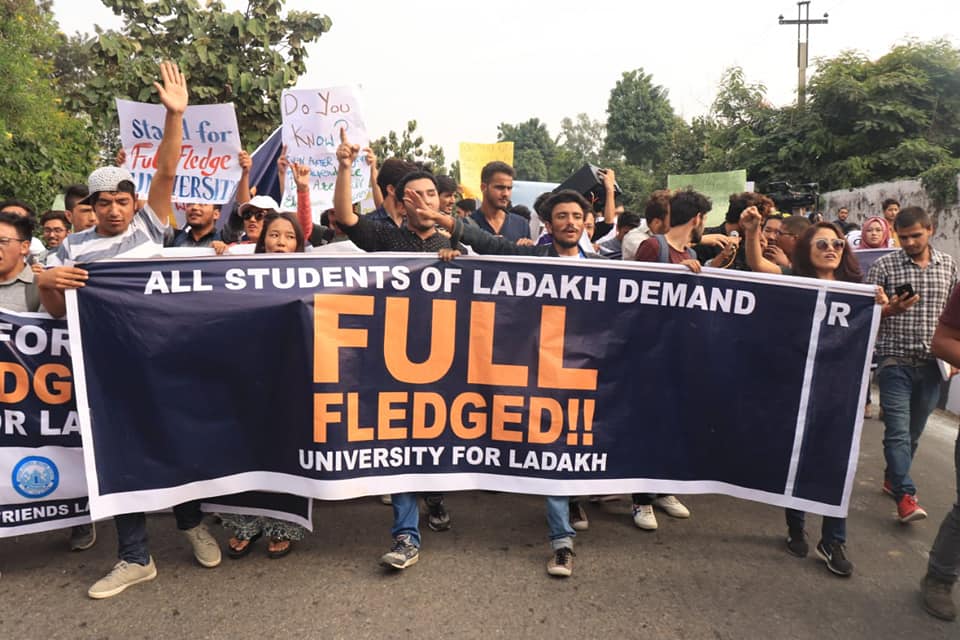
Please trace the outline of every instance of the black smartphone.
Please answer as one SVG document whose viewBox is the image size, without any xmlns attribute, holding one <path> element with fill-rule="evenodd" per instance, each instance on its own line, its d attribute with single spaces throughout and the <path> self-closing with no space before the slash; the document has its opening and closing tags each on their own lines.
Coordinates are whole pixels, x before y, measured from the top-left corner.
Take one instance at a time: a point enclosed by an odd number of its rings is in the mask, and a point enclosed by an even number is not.
<svg viewBox="0 0 960 640">
<path fill-rule="evenodd" d="M 895 294 L 902 300 L 904 300 L 913 297 L 915 293 L 911 284 L 907 283 L 895 288 Z"/>
</svg>

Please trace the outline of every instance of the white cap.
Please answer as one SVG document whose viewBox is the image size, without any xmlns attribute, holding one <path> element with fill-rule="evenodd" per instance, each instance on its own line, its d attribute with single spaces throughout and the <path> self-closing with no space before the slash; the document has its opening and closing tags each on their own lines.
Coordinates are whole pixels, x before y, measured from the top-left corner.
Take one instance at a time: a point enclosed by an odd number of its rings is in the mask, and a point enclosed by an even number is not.
<svg viewBox="0 0 960 640">
<path fill-rule="evenodd" d="M 249 208 L 255 208 L 260 209 L 266 212 L 270 211 L 279 212 L 280 210 L 279 206 L 271 196 L 259 195 L 254 197 L 249 201 L 239 206 L 237 210 L 238 215 L 242 215 L 245 210 Z"/>
<path fill-rule="evenodd" d="M 106 166 L 97 169 L 91 173 L 88 179 L 88 184 L 89 196 L 80 202 L 87 202 L 91 196 L 98 192 L 117 192 L 120 181 L 128 181 L 134 184 L 134 179 L 131 173 L 126 169 L 122 167 L 110 166 Z"/>
</svg>

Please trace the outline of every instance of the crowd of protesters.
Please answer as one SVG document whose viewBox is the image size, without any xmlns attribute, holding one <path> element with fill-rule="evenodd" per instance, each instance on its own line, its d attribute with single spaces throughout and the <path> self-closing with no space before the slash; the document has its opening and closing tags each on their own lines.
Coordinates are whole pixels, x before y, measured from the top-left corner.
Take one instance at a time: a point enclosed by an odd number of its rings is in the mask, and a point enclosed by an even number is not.
<svg viewBox="0 0 960 640">
<path fill-rule="evenodd" d="M 38 217 L 27 203 L 12 199 L 0 203 L 0 307 L 17 312 L 44 310 L 58 318 L 65 314 L 65 290 L 84 286 L 89 274 L 74 264 L 109 258 L 156 256 L 165 247 L 210 247 L 217 253 L 299 253 L 327 243 L 348 242 L 361 251 L 430 252 L 447 261 L 467 253 L 601 260 L 612 259 L 680 264 L 697 274 L 704 268 L 745 270 L 774 275 L 873 284 L 882 318 L 874 352 L 884 428 L 885 473 L 881 490 L 896 501 L 898 521 L 905 524 L 927 517 L 910 471 L 924 427 L 938 400 L 941 376 L 935 355 L 960 368 L 960 293 L 956 260 L 930 245 L 935 223 L 924 209 L 888 201 L 858 229 L 842 208 L 835 222 L 777 211 L 772 199 L 753 191 L 729 195 L 722 224 L 705 229 L 706 214 L 724 206 L 691 189 L 653 192 L 640 212 L 625 211 L 618 203 L 614 171 L 605 169 L 599 176 L 605 196 L 595 204 L 573 190 L 544 193 L 531 210 L 511 204 L 514 169 L 508 164 L 496 161 L 482 168 L 480 201 L 460 197 L 457 182 L 396 157 L 379 160 L 341 134 L 333 208 L 314 219 L 309 196 L 309 167 L 288 163 L 283 153 L 278 164 L 281 184 L 290 170 L 297 190 L 297 212 L 285 212 L 270 196 L 252 195 L 248 181 L 251 158 L 243 152 L 238 160 L 243 172 L 231 220 L 219 225 L 221 206 L 195 203 L 186 207 L 186 227 L 173 231 L 171 194 L 180 152 L 183 114 L 188 102 L 187 85 L 176 64 L 162 63 L 156 87 L 167 116 L 147 201 L 138 201 L 131 173 L 116 165 L 93 170 L 87 184 L 67 188 L 64 211 L 49 211 Z M 119 562 L 87 591 L 91 598 L 107 598 L 158 575 L 147 542 L 145 515 L 115 516 Z M 941 526 L 922 583 L 923 604 L 931 614 L 948 620 L 957 617 L 951 592 L 960 568 L 960 496 Z M 229 530 L 228 555 L 236 559 L 247 555 L 261 536 L 268 537 L 267 551 L 273 558 L 288 554 L 305 529 L 285 521 L 252 515 L 222 515 L 221 522 Z M 590 526 L 578 496 L 549 496 L 544 503 L 552 552 L 546 569 L 551 576 L 572 575 L 575 533 Z M 419 495 L 406 492 L 383 498 L 393 507 L 392 545 L 380 562 L 398 571 L 416 563 L 421 552 Z M 215 568 L 221 561 L 220 545 L 203 520 L 198 501 L 174 507 L 177 527 L 186 534 L 198 563 Z M 847 520 L 825 517 L 815 551 L 834 575 L 850 576 L 855 569 L 847 554 Z M 633 494 L 633 521 L 640 530 L 657 529 L 656 510 L 675 518 L 689 518 L 690 510 L 674 495 Z M 362 155 L 370 166 L 375 212 L 359 216 L 351 192 L 351 166 Z M 786 510 L 786 552 L 803 557 L 810 552 L 803 511 Z M 452 524 L 441 493 L 423 495 L 430 528 L 442 532 Z M 70 548 L 83 551 L 96 543 L 96 529 L 92 525 L 71 530 Z M 889 249 L 864 274 L 856 254 L 866 249 Z M 44 243 L 33 236 L 38 222 Z"/>
</svg>

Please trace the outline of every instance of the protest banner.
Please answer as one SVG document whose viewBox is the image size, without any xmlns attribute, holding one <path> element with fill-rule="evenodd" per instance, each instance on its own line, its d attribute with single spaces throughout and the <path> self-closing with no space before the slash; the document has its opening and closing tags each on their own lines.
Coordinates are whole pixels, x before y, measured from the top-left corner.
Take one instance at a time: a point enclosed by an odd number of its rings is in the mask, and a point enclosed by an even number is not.
<svg viewBox="0 0 960 640">
<path fill-rule="evenodd" d="M 9 485 L 0 485 L 0 538 L 57 529 L 90 522 L 79 422 L 76 409 L 66 323 L 43 314 L 19 314 L 0 309 L 0 423 L 0 471 L 11 480 Z M 311 499 L 296 496 L 247 493 L 217 497 L 200 505 L 203 511 L 264 515 L 294 522 L 312 530 Z"/>
<path fill-rule="evenodd" d="M 480 191 L 482 167 L 493 161 L 502 161 L 513 166 L 514 146 L 513 141 L 494 143 L 477 143 L 461 142 L 459 148 L 460 176 L 460 184 L 465 187 L 465 197 L 474 198 L 479 201 L 482 197 Z"/>
<path fill-rule="evenodd" d="M 242 147 L 233 104 L 189 105 L 183 117 L 183 134 L 181 152 L 172 197 L 176 203 L 202 203 L 223 204 L 233 197 L 242 173 L 237 157 Z M 163 133 L 166 111 L 162 105 L 142 103 L 116 99 L 121 141 L 126 153 L 125 167 L 133 174 L 138 196 L 146 199 L 156 168 L 156 156 Z M 183 224 L 182 217 L 177 223 Z"/>
<path fill-rule="evenodd" d="M 874 263 L 880 258 L 899 249 L 894 248 L 882 248 L 878 249 L 857 249 L 854 254 L 857 259 L 863 274 L 866 275 Z"/>
<path fill-rule="evenodd" d="M 310 180 L 311 200 L 314 222 L 318 223 L 323 211 L 333 207 L 333 193 L 338 167 L 336 150 L 340 143 L 340 130 L 344 129 L 350 142 L 363 148 L 369 144 L 369 138 L 362 116 L 360 92 L 357 87 L 344 86 L 310 90 L 285 90 L 281 97 L 282 119 L 282 140 L 287 149 L 288 161 L 307 165 L 311 168 Z M 364 201 L 370 192 L 370 171 L 365 155 L 360 153 L 351 168 L 351 182 L 353 202 Z M 292 174 L 289 170 L 284 180 L 285 187 L 280 206 L 286 210 L 296 211 L 296 189 Z"/>
<path fill-rule="evenodd" d="M 710 198 L 712 203 L 712 210 L 708 213 L 706 222 L 707 226 L 715 226 L 723 223 L 731 194 L 743 192 L 746 188 L 746 170 L 735 170 L 733 171 L 710 173 L 668 175 L 667 188 L 672 190 L 690 187 Z"/>
<path fill-rule="evenodd" d="M 493 490 L 552 495 L 596 495 L 637 492 L 727 494 L 834 516 L 846 515 L 857 459 L 868 357 L 879 318 L 872 287 L 802 278 L 710 270 L 696 276 L 678 265 L 482 257 L 439 263 L 432 255 L 382 254 L 356 256 L 297 254 L 189 260 L 106 261 L 89 264 L 88 285 L 67 295 L 82 428 L 93 513 L 99 517 L 139 507 L 159 508 L 215 493 L 263 490 L 332 499 L 405 491 Z M 766 338 L 776 326 L 778 340 Z"/>
<path fill-rule="evenodd" d="M 0 467 L 0 471 L 9 482 L 0 484 L 0 538 L 54 529 L 90 522 L 81 446 L 80 427 L 75 408 L 66 323 L 43 314 L 18 314 L 0 309 Z"/>
</svg>

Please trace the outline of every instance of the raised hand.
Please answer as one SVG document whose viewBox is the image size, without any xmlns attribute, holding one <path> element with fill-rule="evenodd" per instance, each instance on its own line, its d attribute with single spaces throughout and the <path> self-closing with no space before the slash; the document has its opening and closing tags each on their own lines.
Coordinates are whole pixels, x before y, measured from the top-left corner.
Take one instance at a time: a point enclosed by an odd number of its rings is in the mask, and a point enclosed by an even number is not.
<svg viewBox="0 0 960 640">
<path fill-rule="evenodd" d="M 602 170 L 603 183 L 606 191 L 615 191 L 615 173 L 613 169 L 606 168 Z"/>
<path fill-rule="evenodd" d="M 371 169 L 375 170 L 377 166 L 377 157 L 375 153 L 371 147 L 365 147 L 361 150 L 365 155 L 365 160 L 368 165 Z"/>
<path fill-rule="evenodd" d="M 252 159 L 250 155 L 245 150 L 241 150 L 238 155 L 238 164 L 243 172 L 248 172 L 252 166 Z"/>
<path fill-rule="evenodd" d="M 341 127 L 340 132 L 340 138 L 341 142 L 336 151 L 336 155 L 340 169 L 348 170 L 356 159 L 360 151 L 359 145 L 350 143 L 347 137 L 345 129 Z"/>
<path fill-rule="evenodd" d="M 293 163 L 292 165 L 294 180 L 298 191 L 309 191 L 310 173 L 310 168 L 305 164 Z"/>
<path fill-rule="evenodd" d="M 745 232 L 754 232 L 759 229 L 762 217 L 755 206 L 751 206 L 743 211 L 739 219 L 739 223 Z"/>
<path fill-rule="evenodd" d="M 163 83 L 154 82 L 154 86 L 157 90 L 162 104 L 166 107 L 168 112 L 182 114 L 188 105 L 188 97 L 187 84 L 183 75 L 176 63 L 165 61 L 160 64 L 161 78 Z"/>
<path fill-rule="evenodd" d="M 427 221 L 436 221 L 445 215 L 436 210 L 430 208 L 422 196 L 417 192 L 410 189 L 405 189 L 403 200 L 406 206 L 412 207 L 421 218 Z"/>
</svg>

